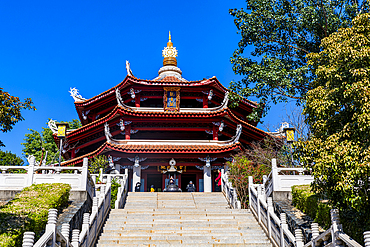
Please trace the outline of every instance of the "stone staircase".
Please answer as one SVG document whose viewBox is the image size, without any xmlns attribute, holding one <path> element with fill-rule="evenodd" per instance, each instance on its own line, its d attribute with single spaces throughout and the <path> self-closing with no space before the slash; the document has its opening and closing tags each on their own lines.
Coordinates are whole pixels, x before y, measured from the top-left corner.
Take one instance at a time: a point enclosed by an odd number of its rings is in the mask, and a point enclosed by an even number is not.
<svg viewBox="0 0 370 247">
<path fill-rule="evenodd" d="M 249 210 L 240 210 L 230 209 L 223 194 L 214 192 L 210 193 L 143 193 L 129 193 L 127 199 L 124 209 L 112 209 L 96 247 L 135 246 L 227 246 L 239 246 L 272 247 L 271 243 Z"/>
</svg>

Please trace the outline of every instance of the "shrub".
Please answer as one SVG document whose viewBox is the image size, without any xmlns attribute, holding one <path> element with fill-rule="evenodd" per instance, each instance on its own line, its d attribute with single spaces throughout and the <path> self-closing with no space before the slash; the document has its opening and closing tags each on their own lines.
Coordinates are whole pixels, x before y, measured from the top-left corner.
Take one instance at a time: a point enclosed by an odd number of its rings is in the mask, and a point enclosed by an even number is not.
<svg viewBox="0 0 370 247">
<path fill-rule="evenodd" d="M 262 164 L 260 165 L 257 164 L 255 165 L 246 158 L 248 157 L 241 155 L 234 157 L 234 163 L 229 162 L 229 169 L 230 175 L 229 177 L 232 183 L 234 188 L 236 189 L 237 195 L 241 203 L 242 208 L 248 208 L 248 177 L 253 175 L 254 183 L 263 183 L 263 175 L 266 175 L 270 173 L 271 169 L 270 167 Z"/>
<path fill-rule="evenodd" d="M 116 178 L 113 178 L 111 182 L 111 208 L 114 209 L 115 207 L 115 202 L 117 199 L 118 189 L 120 186 L 120 184 L 118 183 Z"/>
<path fill-rule="evenodd" d="M 45 228 L 47 222 L 48 212 L 49 209 L 54 208 L 60 209 L 64 206 L 67 206 L 71 186 L 68 184 L 54 183 L 56 184 L 39 184 L 24 188 L 16 197 L 4 206 L 0 208 L 0 246 L 6 247 L 21 246 L 23 234 L 26 231 L 31 231 L 35 232 L 36 238 L 40 237 Z"/>
<path fill-rule="evenodd" d="M 331 207 L 324 201 L 320 200 L 319 196 L 312 192 L 310 185 L 297 185 L 292 187 L 292 202 L 294 206 L 312 218 L 316 222 L 321 226 L 325 228 L 329 228 L 331 224 L 330 215 L 330 211 Z"/>
</svg>

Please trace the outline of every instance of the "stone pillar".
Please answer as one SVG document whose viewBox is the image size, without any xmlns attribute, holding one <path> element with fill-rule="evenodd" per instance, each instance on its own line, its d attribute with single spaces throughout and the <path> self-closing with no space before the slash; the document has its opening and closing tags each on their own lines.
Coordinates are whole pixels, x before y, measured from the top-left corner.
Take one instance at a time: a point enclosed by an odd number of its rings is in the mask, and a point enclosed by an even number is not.
<svg viewBox="0 0 370 247">
<path fill-rule="evenodd" d="M 79 229 L 74 229 L 72 232 L 72 239 L 71 243 L 72 247 L 79 247 L 79 237 L 80 233 Z"/>
<path fill-rule="evenodd" d="M 300 229 L 295 229 L 295 241 L 296 239 L 295 243 L 296 245 L 294 246 L 298 247 L 302 247 L 304 246 L 303 237 L 302 230 Z"/>
<path fill-rule="evenodd" d="M 132 187 L 132 192 L 135 192 L 135 187 L 137 182 L 141 182 L 141 165 L 137 166 L 133 166 L 133 175 L 132 182 L 133 180 Z"/>
<path fill-rule="evenodd" d="M 203 167 L 204 178 L 203 182 L 204 180 L 204 192 L 212 192 L 212 185 L 211 170 L 211 166 L 207 167 L 205 164 Z"/>
</svg>

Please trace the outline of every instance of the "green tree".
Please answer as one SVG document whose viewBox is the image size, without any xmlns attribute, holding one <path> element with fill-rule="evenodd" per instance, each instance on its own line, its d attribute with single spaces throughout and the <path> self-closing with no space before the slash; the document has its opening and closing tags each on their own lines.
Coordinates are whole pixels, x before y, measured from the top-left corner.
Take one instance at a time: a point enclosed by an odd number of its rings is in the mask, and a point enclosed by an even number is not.
<svg viewBox="0 0 370 247">
<path fill-rule="evenodd" d="M 297 154 L 311 171 L 315 179 L 313 186 L 314 191 L 328 198 L 334 207 L 345 210 L 352 209 L 359 213 L 366 212 L 370 216 L 370 200 L 369 195 L 370 183 L 369 179 L 370 175 L 370 68 L 370 14 L 361 14 L 352 21 L 352 27 L 340 29 L 322 41 L 322 51 L 318 53 L 313 53 L 308 56 L 312 73 L 316 73 L 316 78 L 312 84 L 313 89 L 308 91 L 306 104 L 304 108 L 307 123 L 311 126 L 311 135 L 309 140 L 297 142 Z M 366 218 L 359 219 L 365 225 Z M 370 218 L 367 217 L 369 224 Z"/>
<path fill-rule="evenodd" d="M 0 166 L 22 166 L 24 163 L 24 161 L 19 157 L 17 155 L 7 151 L 3 152 L 5 151 L 0 150 Z"/>
<path fill-rule="evenodd" d="M 14 125 L 18 122 L 24 120 L 23 116 L 21 114 L 22 109 L 29 109 L 36 110 L 31 99 L 27 98 L 22 102 L 18 97 L 12 96 L 7 92 L 3 91 L 3 88 L 0 87 L 0 131 L 5 132 L 12 130 Z M 0 141 L 0 146 L 5 146 L 1 140 Z"/>
<path fill-rule="evenodd" d="M 25 157 L 29 155 L 34 155 L 37 161 L 37 162 L 41 162 L 45 157 L 47 151 L 47 156 L 46 163 L 49 164 L 55 162 L 57 162 L 58 158 L 59 150 L 54 140 L 53 134 L 51 129 L 43 127 L 41 133 L 32 129 L 28 129 L 32 132 L 25 135 L 25 142 L 21 144 L 25 147 L 22 150 Z M 70 129 L 76 129 L 82 126 L 79 120 L 74 119 L 68 123 Z M 65 145 L 64 150 L 68 149 L 68 145 Z"/>
<path fill-rule="evenodd" d="M 353 18 L 360 13 L 369 11 L 368 1 L 333 0 L 277 0 L 273 1 L 257 0 L 247 0 L 247 9 L 231 9 L 230 14 L 235 18 L 234 22 L 241 36 L 238 46 L 231 59 L 235 73 L 244 76 L 242 80 L 230 83 L 230 89 L 235 93 L 230 95 L 233 102 L 237 102 L 241 97 L 255 96 L 260 99 L 260 106 L 254 113 L 250 115 L 249 119 L 257 120 L 267 111 L 269 103 L 285 102 L 295 100 L 298 104 L 302 103 L 308 90 L 312 89 L 312 82 L 316 75 L 309 70 L 306 61 L 306 55 L 313 52 L 319 52 L 321 40 L 342 27 L 349 27 Z M 252 49 L 251 54 L 245 54 L 248 49 Z"/>
</svg>

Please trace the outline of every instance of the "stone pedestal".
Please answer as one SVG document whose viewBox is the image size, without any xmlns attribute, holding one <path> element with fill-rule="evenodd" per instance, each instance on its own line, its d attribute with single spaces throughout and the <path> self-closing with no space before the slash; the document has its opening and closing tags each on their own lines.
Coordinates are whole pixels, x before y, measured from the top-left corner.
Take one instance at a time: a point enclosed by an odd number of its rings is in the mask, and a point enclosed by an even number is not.
<svg viewBox="0 0 370 247">
<path fill-rule="evenodd" d="M 211 170 L 211 166 L 207 167 L 208 166 L 204 166 L 203 170 L 204 176 L 204 192 L 212 192 L 212 185 Z"/>
</svg>

